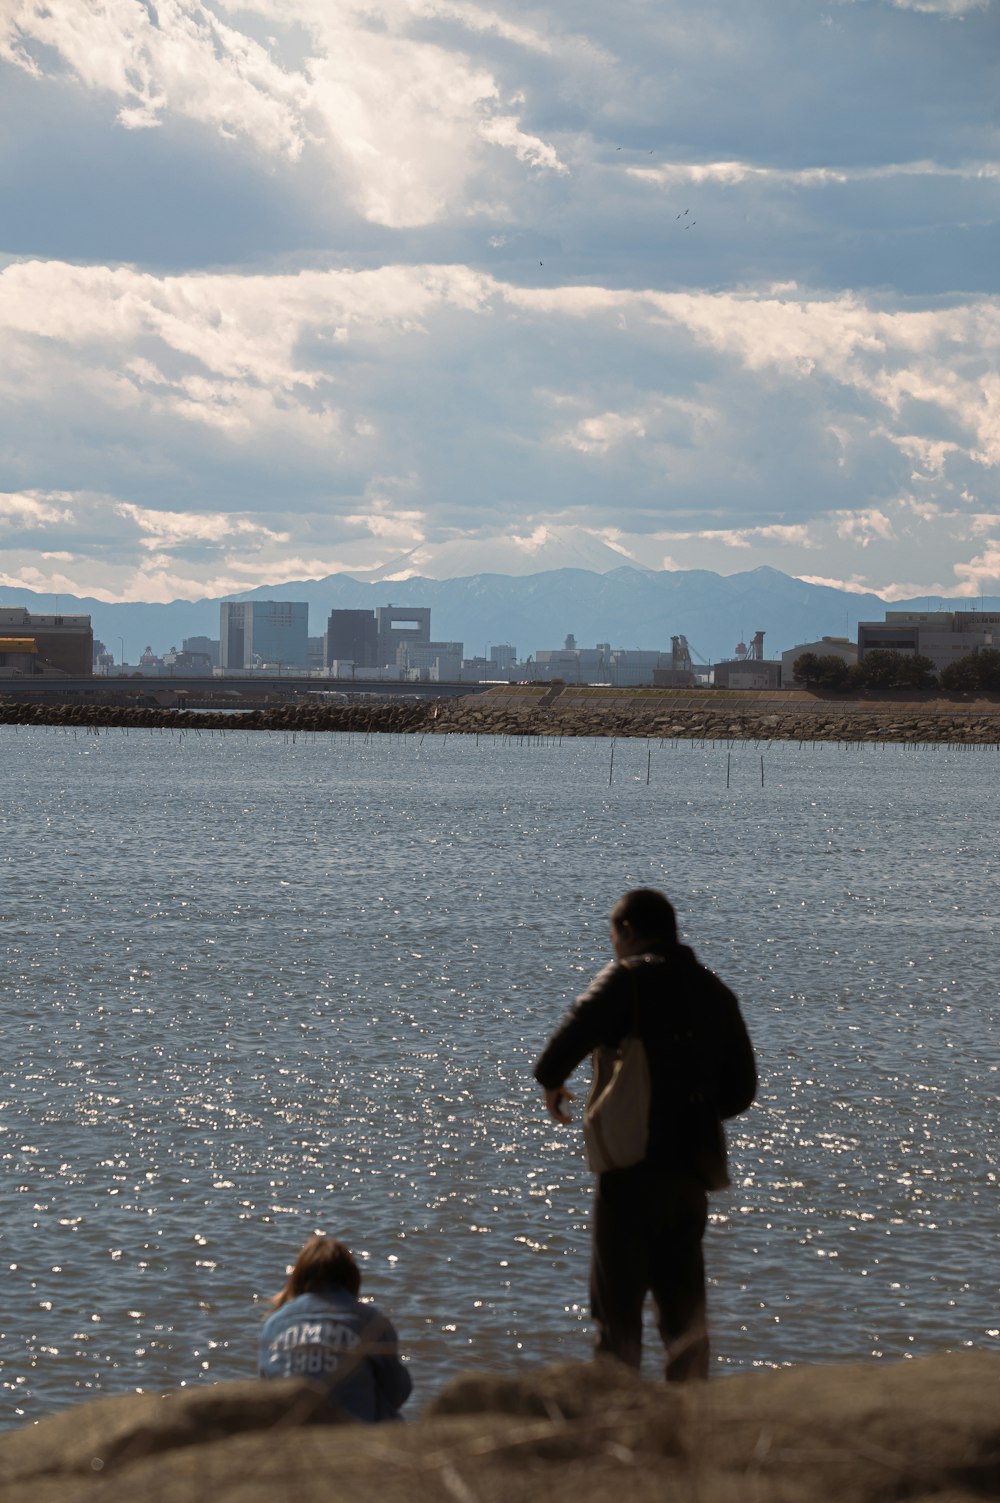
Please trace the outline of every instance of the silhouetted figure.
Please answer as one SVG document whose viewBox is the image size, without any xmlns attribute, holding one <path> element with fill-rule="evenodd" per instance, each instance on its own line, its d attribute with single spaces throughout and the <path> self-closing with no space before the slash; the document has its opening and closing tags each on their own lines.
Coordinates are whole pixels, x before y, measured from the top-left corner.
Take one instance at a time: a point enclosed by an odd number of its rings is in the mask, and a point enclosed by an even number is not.
<svg viewBox="0 0 1000 1503">
<path fill-rule="evenodd" d="M 598 1175 L 592 1222 L 591 1306 L 596 1329 L 596 1352 L 614 1355 L 637 1370 L 641 1364 L 642 1308 L 648 1292 L 654 1295 L 659 1330 L 666 1352 L 666 1378 L 673 1381 L 707 1377 L 709 1360 L 702 1239 L 707 1221 L 707 1191 L 728 1185 L 723 1120 L 745 1110 L 755 1097 L 757 1077 L 752 1047 L 734 994 L 677 939 L 675 912 L 664 895 L 650 888 L 628 891 L 611 912 L 611 941 L 616 960 L 603 969 L 568 1011 L 537 1062 L 534 1075 L 545 1090 L 547 1109 L 558 1123 L 568 1123 L 566 1079 L 587 1055 L 599 1049 L 617 1050 L 627 1036 L 640 1038 L 648 1061 L 650 1096 L 643 1158 Z"/>
</svg>

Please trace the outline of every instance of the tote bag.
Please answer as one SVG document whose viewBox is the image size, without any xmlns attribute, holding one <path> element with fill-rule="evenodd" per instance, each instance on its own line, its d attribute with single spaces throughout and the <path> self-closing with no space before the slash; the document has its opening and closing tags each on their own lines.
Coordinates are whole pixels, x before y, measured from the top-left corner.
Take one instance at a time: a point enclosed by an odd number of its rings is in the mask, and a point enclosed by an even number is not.
<svg viewBox="0 0 1000 1503">
<path fill-rule="evenodd" d="M 588 1166 L 597 1174 L 633 1166 L 645 1157 L 648 1145 L 648 1129 L 651 1094 L 649 1066 L 645 1047 L 637 1035 L 638 1009 L 635 978 L 629 967 L 632 990 L 632 1030 L 616 1049 L 603 1046 L 594 1051 L 592 1081 L 583 1113 L 583 1131 Z"/>
</svg>

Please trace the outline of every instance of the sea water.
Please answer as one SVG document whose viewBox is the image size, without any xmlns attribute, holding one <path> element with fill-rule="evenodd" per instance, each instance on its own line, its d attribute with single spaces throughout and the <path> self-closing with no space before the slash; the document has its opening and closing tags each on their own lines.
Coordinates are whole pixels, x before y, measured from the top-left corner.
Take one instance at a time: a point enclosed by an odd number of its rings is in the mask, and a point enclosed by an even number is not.
<svg viewBox="0 0 1000 1503">
<path fill-rule="evenodd" d="M 815 1360 L 888 1359 L 999 1342 L 997 1129 L 999 1034 L 995 932 L 999 757 L 992 749 L 633 741 L 42 729 L 0 728 L 0 1157 L 3 1215 L 0 1225 L 0 1424 L 22 1423 L 87 1397 L 252 1376 L 259 1320 L 305 1237 L 318 1228 L 346 1239 L 361 1263 L 365 1290 L 394 1318 L 421 1400 L 468 1367 L 503 1371 L 588 1354 L 587 1269 L 590 1190 L 577 1126 L 560 1130 L 546 1117 L 531 1065 L 568 1002 L 608 957 L 607 911 L 625 888 L 654 884 L 674 899 L 685 939 L 739 994 L 762 1068 L 759 1102 L 730 1126 L 732 1189 L 714 1195 L 706 1243 L 714 1366 L 720 1373 Z"/>
</svg>

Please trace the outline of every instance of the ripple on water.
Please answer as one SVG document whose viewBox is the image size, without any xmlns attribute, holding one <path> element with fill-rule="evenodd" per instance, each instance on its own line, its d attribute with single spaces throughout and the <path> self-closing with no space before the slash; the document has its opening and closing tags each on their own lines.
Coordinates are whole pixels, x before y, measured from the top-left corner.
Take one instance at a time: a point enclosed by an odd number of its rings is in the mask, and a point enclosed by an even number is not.
<svg viewBox="0 0 1000 1503">
<path fill-rule="evenodd" d="M 4 1422 L 33 1418 L 89 1393 L 161 1388 L 252 1373 L 259 1306 L 307 1233 L 319 1226 L 345 1236 L 362 1260 L 366 1289 L 394 1315 L 423 1393 L 468 1363 L 503 1367 L 585 1353 L 589 1182 L 575 1134 L 550 1132 L 529 1075 L 535 1053 L 566 1002 L 606 957 L 606 911 L 624 887 L 652 882 L 670 891 L 694 946 L 740 993 L 763 1064 L 760 1103 L 733 1127 L 733 1189 L 715 1198 L 708 1245 L 715 1355 L 724 1370 L 823 1358 L 891 1357 L 998 1339 L 995 1282 L 997 1023 L 991 975 L 996 756 L 781 745 L 732 748 L 728 791 L 725 747 L 653 742 L 647 787 L 647 743 L 617 743 L 610 789 L 607 742 L 492 744 L 467 739 L 229 734 L 86 737 L 3 728 L 3 981 L 0 1140 L 6 1211 L 1 1237 L 8 1291 L 0 1349 Z"/>
</svg>

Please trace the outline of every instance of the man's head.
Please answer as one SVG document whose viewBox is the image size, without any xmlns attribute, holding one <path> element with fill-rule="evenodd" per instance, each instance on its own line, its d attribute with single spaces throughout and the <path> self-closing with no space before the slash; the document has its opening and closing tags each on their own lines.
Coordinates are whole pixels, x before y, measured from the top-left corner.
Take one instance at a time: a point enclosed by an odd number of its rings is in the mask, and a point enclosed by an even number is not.
<svg viewBox="0 0 1000 1503">
<path fill-rule="evenodd" d="M 675 910 L 665 895 L 655 889 L 642 888 L 629 891 L 614 905 L 611 914 L 611 937 L 614 954 L 620 959 L 652 949 L 660 950 L 674 946 L 677 941 L 677 928 Z"/>
</svg>

